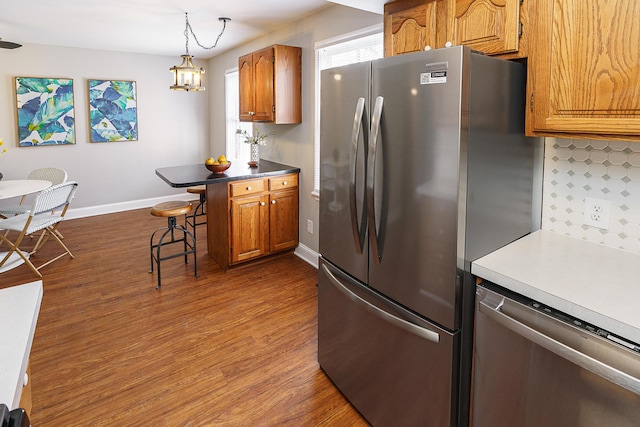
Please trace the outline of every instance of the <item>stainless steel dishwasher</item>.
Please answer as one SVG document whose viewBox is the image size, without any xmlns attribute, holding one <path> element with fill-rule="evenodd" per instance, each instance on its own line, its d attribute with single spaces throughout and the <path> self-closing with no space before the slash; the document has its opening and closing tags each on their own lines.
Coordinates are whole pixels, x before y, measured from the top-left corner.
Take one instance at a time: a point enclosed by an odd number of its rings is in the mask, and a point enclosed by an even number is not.
<svg viewBox="0 0 640 427">
<path fill-rule="evenodd" d="M 637 343 L 630 342 L 592 325 L 488 282 L 483 282 L 478 288 L 476 298 L 476 327 L 474 346 L 473 427 L 581 426 L 640 426 L 640 348 Z"/>
</svg>

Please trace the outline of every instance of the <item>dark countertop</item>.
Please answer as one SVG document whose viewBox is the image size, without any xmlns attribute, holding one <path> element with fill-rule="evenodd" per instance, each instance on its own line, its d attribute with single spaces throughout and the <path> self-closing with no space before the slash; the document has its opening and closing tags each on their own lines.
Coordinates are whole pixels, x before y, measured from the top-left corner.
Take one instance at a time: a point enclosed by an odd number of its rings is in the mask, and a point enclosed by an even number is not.
<svg viewBox="0 0 640 427">
<path fill-rule="evenodd" d="M 197 164 L 180 166 L 168 167 L 156 169 L 156 174 L 172 187 L 181 188 L 205 184 L 209 184 L 279 175 L 290 173 L 300 173 L 300 168 L 290 166 L 261 159 L 257 168 L 250 168 L 246 162 L 232 162 L 232 165 L 223 174 L 215 174 L 208 170 L 204 164 Z"/>
</svg>

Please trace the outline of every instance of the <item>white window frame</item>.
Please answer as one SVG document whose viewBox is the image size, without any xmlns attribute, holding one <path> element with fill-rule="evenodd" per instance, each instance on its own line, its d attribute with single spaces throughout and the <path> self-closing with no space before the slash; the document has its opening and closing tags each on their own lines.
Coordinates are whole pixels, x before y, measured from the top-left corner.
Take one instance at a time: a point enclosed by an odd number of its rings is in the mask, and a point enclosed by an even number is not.
<svg viewBox="0 0 640 427">
<path fill-rule="evenodd" d="M 315 54 L 315 112 L 314 135 L 314 186 L 312 194 L 316 199 L 319 199 L 320 169 L 320 122 L 321 108 L 320 104 L 321 98 L 321 93 L 320 82 L 321 78 L 320 57 L 320 50 L 327 47 L 347 42 L 352 40 L 378 34 L 382 37 L 383 31 L 383 24 L 379 24 L 335 37 L 317 42 L 314 44 Z"/>
<path fill-rule="evenodd" d="M 253 133 L 252 123 L 239 121 L 239 76 L 238 67 L 225 71 L 225 115 L 226 119 L 225 124 L 226 127 L 225 146 L 226 155 L 229 161 L 247 162 L 250 157 L 250 148 L 249 144 L 244 143 L 240 136 L 236 134 L 236 129 L 241 129 L 246 130 L 251 136 Z"/>
</svg>

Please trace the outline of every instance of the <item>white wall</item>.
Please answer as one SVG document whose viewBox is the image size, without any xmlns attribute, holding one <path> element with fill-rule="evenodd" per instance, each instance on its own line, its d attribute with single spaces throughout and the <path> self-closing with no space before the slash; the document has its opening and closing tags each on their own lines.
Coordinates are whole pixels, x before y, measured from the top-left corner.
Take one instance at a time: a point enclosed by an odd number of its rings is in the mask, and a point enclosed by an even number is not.
<svg viewBox="0 0 640 427">
<path fill-rule="evenodd" d="M 92 212 L 119 210 L 137 206 L 132 202 L 175 194 L 184 194 L 184 190 L 171 188 L 155 175 L 155 168 L 198 163 L 210 155 L 225 152 L 224 71 L 237 67 L 238 56 L 277 43 L 302 47 L 303 63 L 303 122 L 298 125 L 258 125 L 262 130 L 275 132 L 267 147 L 262 147 L 261 153 L 263 158 L 301 168 L 300 183 L 300 243 L 314 251 L 318 251 L 318 202 L 310 195 L 313 188 L 314 101 L 314 43 L 383 22 L 382 16 L 339 5 L 334 5 L 270 34 L 210 59 L 206 66 L 207 90 L 201 94 L 170 91 L 171 78 L 170 67 L 179 63 L 179 56 L 169 57 L 28 44 L 17 50 L 0 50 L 0 134 L 10 151 L 0 158 L 0 170 L 7 180 L 25 178 L 29 171 L 38 167 L 54 166 L 67 169 L 70 179 L 79 181 L 80 186 L 71 211 L 81 209 Z M 17 147 L 14 76 L 29 77 L 58 77 L 73 78 L 76 124 L 76 144 L 72 146 Z M 89 143 L 87 79 L 133 80 L 137 82 L 139 137 L 137 142 Z M 306 219 L 312 219 L 316 229 L 313 235 L 306 232 Z"/>
<path fill-rule="evenodd" d="M 181 189 L 173 189 L 155 175 L 155 169 L 161 167 L 197 163 L 204 159 L 208 143 L 208 98 L 206 93 L 187 93 L 169 90 L 172 76 L 168 68 L 181 62 L 179 56 L 169 57 L 39 45 L 27 45 L 15 50 L 0 49 L 0 134 L 9 150 L 0 158 L 0 170 L 6 179 L 24 179 L 31 169 L 42 167 L 58 167 L 67 170 L 70 179 L 78 181 L 80 185 L 72 209 L 95 207 L 102 205 L 119 204 L 186 192 Z M 63 146 L 17 147 L 15 76 L 26 77 L 61 77 L 73 79 L 76 135 L 76 144 Z M 135 80 L 137 85 L 139 140 L 133 142 L 89 143 L 87 79 Z"/>
<path fill-rule="evenodd" d="M 262 130 L 276 133 L 269 140 L 267 147 L 261 147 L 261 157 L 266 159 L 300 168 L 300 243 L 314 251 L 318 252 L 318 202 L 311 194 L 313 188 L 315 91 L 315 57 L 314 46 L 316 42 L 328 39 L 374 25 L 382 23 L 382 15 L 366 12 L 343 6 L 335 5 L 294 23 L 278 31 L 212 58 L 208 63 L 207 68 L 210 115 L 210 129 L 211 153 L 222 153 L 225 149 L 224 74 L 226 70 L 237 68 L 238 57 L 273 44 L 282 44 L 302 47 L 302 123 L 297 125 L 274 125 L 260 124 L 256 126 Z M 309 234 L 306 227 L 307 219 L 311 219 L 314 224 L 314 234 Z"/>
</svg>

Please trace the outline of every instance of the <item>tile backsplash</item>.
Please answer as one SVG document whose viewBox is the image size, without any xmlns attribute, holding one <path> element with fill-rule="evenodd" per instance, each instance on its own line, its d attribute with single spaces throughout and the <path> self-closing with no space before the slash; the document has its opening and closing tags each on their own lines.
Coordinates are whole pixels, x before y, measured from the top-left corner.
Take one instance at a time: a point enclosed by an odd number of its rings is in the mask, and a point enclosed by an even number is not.
<svg viewBox="0 0 640 427">
<path fill-rule="evenodd" d="M 608 141 L 573 139 L 546 138 L 545 150 L 542 223 L 543 229 L 612 247 L 640 253 L 640 142 Z M 584 216 L 585 197 L 591 197 L 608 200 L 611 205 L 609 230 L 583 225 Z"/>
</svg>

